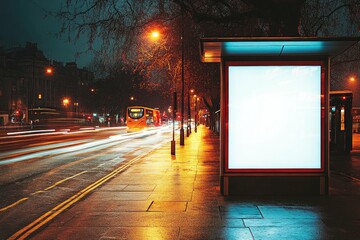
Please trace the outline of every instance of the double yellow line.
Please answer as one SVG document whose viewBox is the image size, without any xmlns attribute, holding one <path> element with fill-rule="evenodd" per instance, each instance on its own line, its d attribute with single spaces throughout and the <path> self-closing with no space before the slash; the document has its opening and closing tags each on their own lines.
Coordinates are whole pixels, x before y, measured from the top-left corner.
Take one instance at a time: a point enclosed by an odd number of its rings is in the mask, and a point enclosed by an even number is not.
<svg viewBox="0 0 360 240">
<path fill-rule="evenodd" d="M 123 171 L 148 153 L 144 153 L 136 157 L 125 164 L 121 166 L 102 178 L 85 188 L 66 200 L 55 207 L 41 216 L 31 223 L 25 227 L 18 231 L 9 238 L 9 240 L 18 239 L 26 239 L 30 235 L 46 224 L 72 205 L 80 200 L 92 191 L 115 176 L 119 173 Z"/>
</svg>

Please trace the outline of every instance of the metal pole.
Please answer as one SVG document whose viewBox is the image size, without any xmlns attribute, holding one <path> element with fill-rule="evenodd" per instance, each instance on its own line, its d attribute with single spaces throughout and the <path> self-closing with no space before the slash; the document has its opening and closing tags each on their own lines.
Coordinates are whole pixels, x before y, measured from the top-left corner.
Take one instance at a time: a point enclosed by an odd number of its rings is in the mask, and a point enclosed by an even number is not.
<svg viewBox="0 0 360 240">
<path fill-rule="evenodd" d="M 187 136 L 188 138 L 191 133 L 191 116 L 190 101 L 190 89 L 188 92 L 188 115 L 187 113 L 188 119 L 187 132 Z"/>
<path fill-rule="evenodd" d="M 175 123 L 177 107 L 177 93 L 178 92 L 174 91 L 173 96 L 173 117 L 172 122 L 173 128 L 172 133 L 171 150 L 171 155 L 175 155 L 176 154 L 175 151 Z"/>
<path fill-rule="evenodd" d="M 35 96 L 34 98 L 35 94 L 35 57 L 33 52 L 33 57 L 32 61 L 33 59 L 32 66 L 32 79 L 31 88 L 32 86 L 31 93 L 31 98 L 30 102 L 31 104 L 31 108 L 34 108 L 35 106 Z"/>
<path fill-rule="evenodd" d="M 183 10 L 181 9 L 182 13 L 181 11 L 181 76 L 182 80 L 181 97 L 181 119 L 180 138 L 180 145 L 184 145 L 184 130 L 183 126 L 184 122 L 184 43 L 183 39 L 184 35 L 183 16 Z"/>
<path fill-rule="evenodd" d="M 195 133 L 197 133 L 197 114 L 198 116 L 197 109 L 197 96 L 195 99 Z"/>
</svg>

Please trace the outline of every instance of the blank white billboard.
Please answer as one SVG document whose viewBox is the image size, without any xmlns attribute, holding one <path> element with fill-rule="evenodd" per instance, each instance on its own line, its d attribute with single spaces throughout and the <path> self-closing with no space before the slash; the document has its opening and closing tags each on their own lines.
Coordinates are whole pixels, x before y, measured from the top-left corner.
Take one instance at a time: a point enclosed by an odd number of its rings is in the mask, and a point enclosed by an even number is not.
<svg viewBox="0 0 360 240">
<path fill-rule="evenodd" d="M 294 66 L 228 66 L 228 169 L 321 169 L 321 66 Z"/>
</svg>

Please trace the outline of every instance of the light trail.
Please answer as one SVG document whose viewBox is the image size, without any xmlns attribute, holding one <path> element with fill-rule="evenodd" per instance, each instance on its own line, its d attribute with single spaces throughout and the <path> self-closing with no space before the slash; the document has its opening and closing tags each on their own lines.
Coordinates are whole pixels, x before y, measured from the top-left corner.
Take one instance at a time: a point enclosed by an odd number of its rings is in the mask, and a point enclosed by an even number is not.
<svg viewBox="0 0 360 240">
<path fill-rule="evenodd" d="M 118 130 L 122 130 L 127 128 L 126 126 L 123 126 L 119 127 L 105 127 L 107 128 L 93 127 L 89 128 L 89 127 L 84 128 L 80 128 L 80 129 L 76 131 L 68 128 L 60 129 L 56 130 L 56 129 L 36 130 L 23 131 L 15 132 L 9 132 L 5 135 L 7 136 L 0 137 L 0 139 L 5 139 L 9 137 L 23 138 L 31 136 L 53 135 L 70 134 L 74 134 L 90 132 L 97 131 Z"/>
<path fill-rule="evenodd" d="M 45 130 L 32 130 L 28 131 L 12 132 L 8 132 L 7 135 L 14 135 L 29 134 L 42 133 L 55 132 L 55 129 L 47 129 Z"/>
<path fill-rule="evenodd" d="M 59 149 L 55 149 L 53 148 L 65 147 L 76 144 L 82 144 L 85 142 L 92 141 L 90 140 L 80 140 L 76 141 L 72 141 L 70 142 L 53 144 L 42 146 L 19 150 L 3 153 L 5 154 L 0 154 L 0 158 L 4 158 L 0 161 L 0 165 L 4 165 L 17 162 L 31 159 L 48 155 L 60 153 L 65 150 L 60 151 Z M 15 154 L 27 154 L 22 156 L 14 157 L 11 156 Z M 6 157 L 10 157 L 7 160 Z M 49 149 L 46 151 L 44 150 Z M 38 151 L 40 152 L 35 152 Z"/>
<path fill-rule="evenodd" d="M 31 156 L 27 156 L 31 159 L 38 156 L 42 156 L 52 154 L 58 154 L 65 153 L 65 155 L 71 154 L 75 151 L 81 154 L 81 152 L 86 151 L 90 148 L 97 150 L 110 147 L 119 144 L 119 143 L 128 141 L 135 138 L 140 138 L 152 135 L 163 132 L 163 129 L 153 129 L 149 131 L 131 133 L 123 134 L 122 138 L 110 136 L 108 139 L 103 140 L 80 145 L 57 150 L 56 149 L 49 151 L 40 152 L 35 154 L 31 154 Z M 36 195 L 42 193 L 51 189 L 57 186 L 62 183 L 74 178 L 87 172 L 88 171 L 84 171 L 69 177 L 61 180 L 48 187 L 43 190 L 38 190 L 30 194 L 30 196 Z M 29 197 L 25 197 L 7 206 L 0 209 L 0 212 L 7 210 L 29 199 Z M 26 160 L 27 155 L 22 157 L 16 158 L 8 160 L 4 160 L 4 164 L 19 161 Z M 160 142 L 152 145 L 150 151 L 159 147 L 159 146 L 164 143 Z M 135 154 L 140 156 L 144 155 L 143 151 L 141 149 Z M 41 149 L 46 146 L 42 146 L 36 149 Z M 54 144 L 57 146 L 61 146 L 63 144 Z M 0 166 L 2 163 L 0 161 Z M 145 154 L 149 152 L 147 151 Z M 113 140 L 116 139 L 116 141 Z"/>
<path fill-rule="evenodd" d="M 26 149 L 21 149 L 13 151 L 5 152 L 7 153 L 2 153 L 0 154 L 0 158 L 1 158 L 8 155 L 12 155 L 16 154 L 27 153 L 35 151 L 50 149 L 61 147 L 68 146 L 76 144 L 79 144 L 90 141 L 91 140 L 78 140 L 76 141 L 64 142 L 58 143 L 54 143 L 46 145 L 36 146 Z"/>
<path fill-rule="evenodd" d="M 75 194 L 38 218 L 34 221 L 18 231 L 8 239 L 25 239 L 38 230 L 57 216 L 89 194 L 97 188 L 116 176 L 118 174 L 122 172 L 139 160 L 143 159 L 147 155 L 163 144 L 164 144 L 164 140 L 162 142 L 154 145 L 148 150 L 144 152 L 136 157 L 130 160 L 123 165 L 117 168 L 105 176 L 96 181 Z"/>
<path fill-rule="evenodd" d="M 87 149 L 92 148 L 96 150 L 101 149 L 112 146 L 121 142 L 133 139 L 140 138 L 163 132 L 163 128 L 155 128 L 150 130 L 132 133 L 128 133 L 117 135 L 111 136 L 107 139 L 99 140 L 96 141 L 92 139 L 82 140 L 63 143 L 53 144 L 29 149 L 19 150 L 4 154 L 0 155 L 4 159 L 0 160 L 0 165 L 4 165 L 24 161 L 29 160 L 34 158 L 38 158 L 50 155 L 57 155 L 65 153 L 71 153 L 76 152 L 83 151 Z M 16 157 L 11 157 L 11 155 L 15 154 L 24 153 L 29 153 L 35 151 L 40 151 L 33 153 Z M 6 159 L 6 156 L 10 156 L 11 158 Z M 49 149 L 46 151 L 41 151 L 41 150 Z"/>
</svg>

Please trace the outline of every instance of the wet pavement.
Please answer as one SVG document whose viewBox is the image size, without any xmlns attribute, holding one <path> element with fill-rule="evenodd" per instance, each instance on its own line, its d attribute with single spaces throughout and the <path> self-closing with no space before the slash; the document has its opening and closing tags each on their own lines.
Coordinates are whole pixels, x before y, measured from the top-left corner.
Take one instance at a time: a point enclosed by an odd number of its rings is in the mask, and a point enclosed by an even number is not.
<svg viewBox="0 0 360 240">
<path fill-rule="evenodd" d="M 219 185 L 219 137 L 203 126 L 199 126 L 198 132 L 185 139 L 185 147 L 176 143 L 176 157 L 170 155 L 170 143 L 131 164 L 131 166 L 94 190 L 77 203 L 67 209 L 31 235 L 33 239 L 244 239 L 360 239 L 360 186 L 359 175 L 360 152 L 345 156 L 334 156 L 331 161 L 333 170 L 330 181 L 330 194 L 325 196 L 247 196 L 225 197 L 220 194 Z"/>
</svg>

